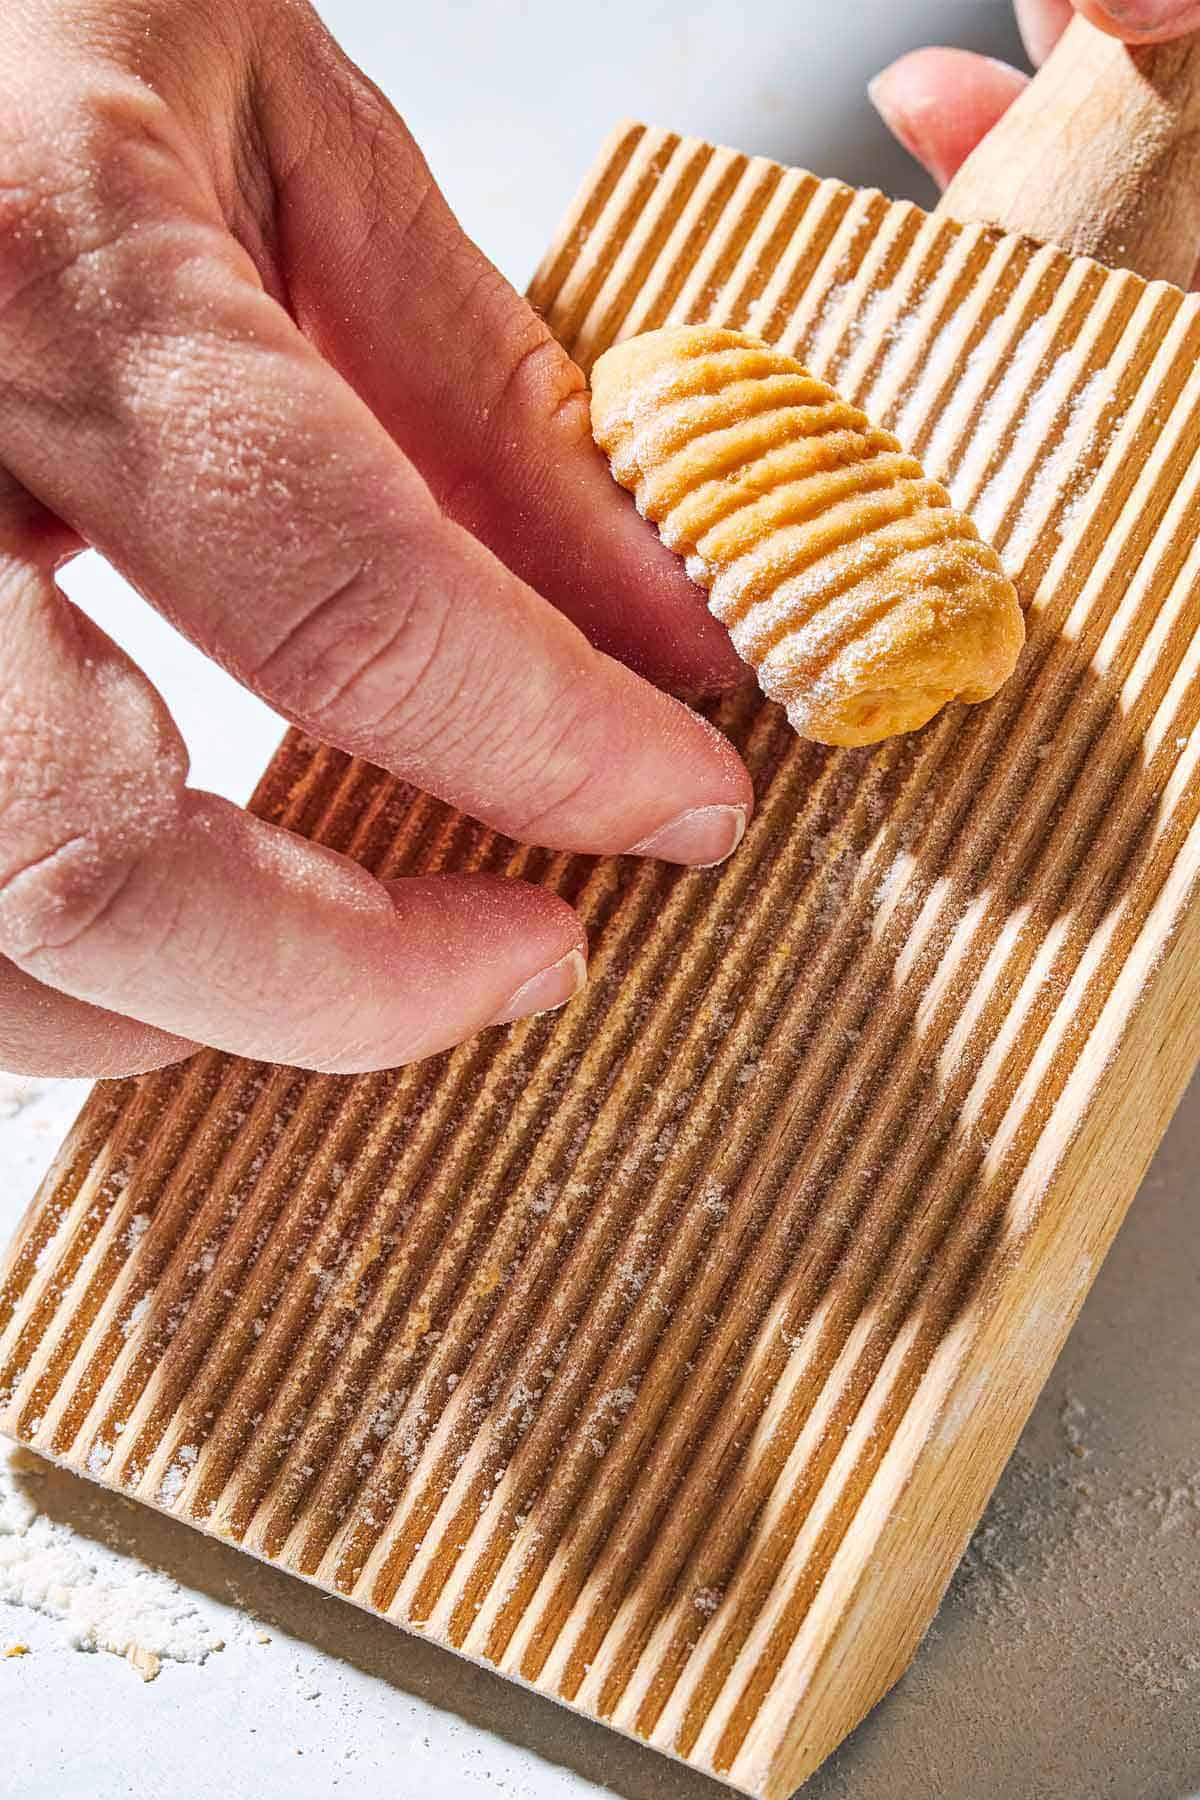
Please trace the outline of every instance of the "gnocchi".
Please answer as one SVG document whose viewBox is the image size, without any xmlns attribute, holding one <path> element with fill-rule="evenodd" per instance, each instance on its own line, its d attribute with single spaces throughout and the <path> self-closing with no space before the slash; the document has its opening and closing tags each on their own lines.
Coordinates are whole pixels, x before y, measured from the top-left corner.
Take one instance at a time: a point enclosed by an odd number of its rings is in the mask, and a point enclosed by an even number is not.
<svg viewBox="0 0 1200 1800">
<path fill-rule="evenodd" d="M 798 734 L 831 745 L 862 745 L 921 727 L 953 698 L 975 703 L 991 697 L 1012 672 L 1024 640 L 1019 600 L 995 553 L 900 443 L 789 356 L 739 331 L 690 325 L 656 330 L 617 344 L 599 358 L 592 373 L 592 432 L 620 482 L 686 565 L 767 695 L 782 704 Z"/>
</svg>

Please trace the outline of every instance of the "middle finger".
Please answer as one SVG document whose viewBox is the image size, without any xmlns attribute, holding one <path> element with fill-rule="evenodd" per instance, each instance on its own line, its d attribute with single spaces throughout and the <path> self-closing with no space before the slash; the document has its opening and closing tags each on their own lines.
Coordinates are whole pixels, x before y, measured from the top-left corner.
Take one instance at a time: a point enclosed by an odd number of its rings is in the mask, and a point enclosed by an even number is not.
<svg viewBox="0 0 1200 1800">
<path fill-rule="evenodd" d="M 331 743 L 380 763 L 504 831 L 552 846 L 606 853 L 641 850 L 685 863 L 717 862 L 735 846 L 753 800 L 748 777 L 730 744 L 683 708 L 605 656 L 439 509 L 377 420 L 264 293 L 247 256 L 198 203 L 180 164 L 153 147 L 165 121 L 137 94 L 123 142 L 100 159 L 101 213 L 122 222 L 95 241 L 95 167 L 88 165 L 94 200 L 65 255 L 42 220 L 14 222 L 27 264 L 10 272 L 10 305 L 0 315 L 0 352 L 17 374 L 0 396 L 0 450 L 26 487 L 107 554 L 176 623 L 288 716 Z"/>
</svg>

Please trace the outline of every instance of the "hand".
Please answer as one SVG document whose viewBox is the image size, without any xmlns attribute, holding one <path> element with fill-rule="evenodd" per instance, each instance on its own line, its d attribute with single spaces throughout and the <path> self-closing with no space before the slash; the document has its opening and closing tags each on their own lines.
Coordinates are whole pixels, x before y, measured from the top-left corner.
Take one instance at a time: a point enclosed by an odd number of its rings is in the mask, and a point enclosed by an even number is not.
<svg viewBox="0 0 1200 1800">
<path fill-rule="evenodd" d="M 891 131 L 944 188 L 965 159 L 1026 85 L 1028 77 L 1003 62 L 951 48 L 928 48 L 909 53 L 883 71 L 871 84 L 871 98 Z M 1168 40 L 1200 27 L 1200 0 L 1015 0 L 1018 21 L 1027 50 L 1036 67 L 1044 60 L 1076 11 L 1097 26 L 1134 44 Z"/>
<path fill-rule="evenodd" d="M 23 1072 L 114 1074 L 177 1059 L 197 1043 L 326 1070 L 355 1071 L 420 1058 L 496 1021 L 561 1004 L 584 980 L 586 940 L 573 909 L 537 886 L 461 874 L 379 883 L 354 864 L 187 786 L 184 744 L 148 680 L 55 587 L 54 569 L 85 544 L 95 545 L 179 628 L 289 718 L 326 741 L 377 762 L 505 832 L 544 846 L 708 864 L 733 850 L 753 801 L 748 777 L 731 745 L 651 681 L 695 689 L 728 686 L 741 670 L 722 627 L 612 482 L 590 440 L 584 379 L 533 314 L 461 232 L 398 116 L 296 0 L 8 0 L 0 49 L 0 1063 Z"/>
</svg>

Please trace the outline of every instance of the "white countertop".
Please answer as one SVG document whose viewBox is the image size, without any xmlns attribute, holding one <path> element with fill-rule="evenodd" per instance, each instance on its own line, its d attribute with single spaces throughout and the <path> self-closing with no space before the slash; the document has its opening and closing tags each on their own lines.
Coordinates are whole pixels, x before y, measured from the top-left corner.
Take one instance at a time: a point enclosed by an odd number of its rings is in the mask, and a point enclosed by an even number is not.
<svg viewBox="0 0 1200 1800">
<path fill-rule="evenodd" d="M 1200 1783 L 1200 1087 L 1182 1108 L 912 1672 L 806 1790 L 806 1800 L 1180 1800 Z M 115 1656 L 72 1649 L 60 1621 L 0 1604 L 0 1651 L 22 1642 L 30 1653 L 0 1661 L 0 1796 L 53 1800 L 242 1795 L 269 1800 L 326 1800 L 329 1795 L 557 1800 L 614 1792 L 628 1800 L 702 1800 L 728 1791 L 172 1522 L 56 1471 L 8 1478 L 54 1538 L 102 1571 L 150 1565 L 178 1585 L 177 1603 L 226 1645 L 202 1664 L 168 1662 L 151 1684 Z M 456 0 L 420 9 L 370 0 L 329 0 L 322 10 L 349 49 L 403 109 L 468 229 L 516 282 L 525 280 L 598 144 L 617 116 L 634 114 L 923 199 L 929 192 L 887 142 L 862 95 L 866 77 L 895 54 L 925 39 L 1016 53 L 1006 0 L 856 0 L 853 9 L 804 0 L 768 0 L 752 13 L 723 4 L 611 0 L 596 13 L 535 0 Z M 98 564 L 85 558 L 68 579 L 72 593 L 134 654 L 167 696 L 193 751 L 195 781 L 243 799 L 279 733 L 271 714 L 180 641 Z M 10 1231 L 84 1091 L 83 1085 L 0 1081 L 0 1235 Z"/>
</svg>

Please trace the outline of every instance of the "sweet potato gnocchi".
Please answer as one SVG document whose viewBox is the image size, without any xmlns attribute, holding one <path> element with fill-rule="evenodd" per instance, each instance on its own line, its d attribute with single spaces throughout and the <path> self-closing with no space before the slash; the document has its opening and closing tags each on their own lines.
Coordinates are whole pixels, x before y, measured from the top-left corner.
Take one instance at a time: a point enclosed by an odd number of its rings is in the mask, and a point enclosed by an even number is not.
<svg viewBox="0 0 1200 1800">
<path fill-rule="evenodd" d="M 592 372 L 592 429 L 617 478 L 685 564 L 768 696 L 782 704 L 799 735 L 832 745 L 862 745 L 920 727 L 952 699 L 977 702 L 990 698 L 1013 671 L 1025 635 L 1020 603 L 994 552 L 900 443 L 792 358 L 741 332 L 696 326 L 660 329 L 618 344 L 599 358 Z"/>
</svg>

